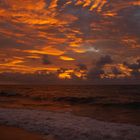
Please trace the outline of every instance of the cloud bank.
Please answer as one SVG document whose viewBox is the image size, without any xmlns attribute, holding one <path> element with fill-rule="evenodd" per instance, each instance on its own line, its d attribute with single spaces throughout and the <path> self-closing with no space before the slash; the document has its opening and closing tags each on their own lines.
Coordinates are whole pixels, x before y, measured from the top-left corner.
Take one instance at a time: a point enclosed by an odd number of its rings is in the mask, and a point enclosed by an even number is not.
<svg viewBox="0 0 140 140">
<path fill-rule="evenodd" d="M 103 81 L 105 79 L 139 79 L 140 67 L 139 68 L 140 38 L 140 2 L 137 0 L 111 0 L 113 1 L 105 0 L 29 0 L 25 2 L 21 0 L 0 0 L 0 74 L 2 75 L 6 73 L 5 77 L 16 75 L 30 75 L 36 77 L 36 73 L 46 74 L 46 76 L 51 75 L 55 75 L 54 81 L 65 79 L 67 80 L 82 79 L 80 81 L 92 79 L 92 80 L 99 79 Z"/>
</svg>

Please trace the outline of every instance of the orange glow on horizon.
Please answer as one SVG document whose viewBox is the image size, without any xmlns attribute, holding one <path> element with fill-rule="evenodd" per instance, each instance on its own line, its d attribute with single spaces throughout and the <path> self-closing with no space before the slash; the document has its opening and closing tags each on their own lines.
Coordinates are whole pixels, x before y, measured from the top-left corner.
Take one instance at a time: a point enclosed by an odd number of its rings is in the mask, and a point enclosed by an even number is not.
<svg viewBox="0 0 140 140">
<path fill-rule="evenodd" d="M 66 72 L 65 73 L 61 73 L 57 76 L 61 79 L 71 79 L 71 75 L 68 75 L 70 74 Z"/>
</svg>

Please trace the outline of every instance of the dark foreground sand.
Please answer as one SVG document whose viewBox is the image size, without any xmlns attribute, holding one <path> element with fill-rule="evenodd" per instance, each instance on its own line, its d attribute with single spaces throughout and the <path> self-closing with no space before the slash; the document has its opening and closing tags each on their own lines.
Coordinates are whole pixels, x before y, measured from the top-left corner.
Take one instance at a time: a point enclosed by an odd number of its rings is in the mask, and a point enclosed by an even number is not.
<svg viewBox="0 0 140 140">
<path fill-rule="evenodd" d="M 25 130 L 25 129 L 9 126 L 2 126 L 4 125 L 0 126 L 0 140 L 55 140 L 52 135 L 49 135 L 45 137 L 42 136 L 44 135 L 40 135 L 34 132 L 31 132 Z"/>
<path fill-rule="evenodd" d="M 24 139 L 31 140 L 44 140 L 41 136 L 34 133 L 29 132 L 23 129 L 14 127 L 2 126 L 0 126 L 0 140 L 26 140 Z"/>
<path fill-rule="evenodd" d="M 0 108 L 0 124 L 3 125 L 14 126 L 19 128 L 23 128 L 28 131 L 40 133 L 42 135 L 47 139 L 48 136 L 53 136 L 55 139 L 60 140 L 140 140 L 140 126 L 124 124 L 116 123 L 112 123 L 99 121 L 89 118 L 76 116 L 68 112 L 64 112 L 60 113 L 61 112 L 55 112 L 26 109 L 5 109 Z M 2 140 L 1 137 L 0 140 Z M 33 140 L 35 139 L 30 139 Z"/>
</svg>

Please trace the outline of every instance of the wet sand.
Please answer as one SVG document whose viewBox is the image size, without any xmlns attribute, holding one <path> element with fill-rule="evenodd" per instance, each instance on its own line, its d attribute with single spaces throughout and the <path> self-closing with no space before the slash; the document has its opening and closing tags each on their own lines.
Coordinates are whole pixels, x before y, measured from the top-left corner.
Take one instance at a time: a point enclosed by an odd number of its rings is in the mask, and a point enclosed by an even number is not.
<svg viewBox="0 0 140 140">
<path fill-rule="evenodd" d="M 0 140 L 26 140 L 24 139 L 31 140 L 54 140 L 53 136 L 49 135 L 49 136 L 42 137 L 44 136 L 31 132 L 29 132 L 23 129 L 10 126 L 0 126 Z"/>
<path fill-rule="evenodd" d="M 14 127 L 4 126 L 0 126 L 0 140 L 26 140 L 24 139 L 31 140 L 44 140 L 43 137 L 37 134 L 29 132 L 23 129 Z"/>
</svg>

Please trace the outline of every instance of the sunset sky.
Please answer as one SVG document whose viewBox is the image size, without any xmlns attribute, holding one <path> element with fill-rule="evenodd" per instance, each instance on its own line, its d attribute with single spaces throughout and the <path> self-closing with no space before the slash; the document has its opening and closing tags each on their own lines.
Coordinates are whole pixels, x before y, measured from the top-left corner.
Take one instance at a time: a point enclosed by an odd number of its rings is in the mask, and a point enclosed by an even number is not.
<svg viewBox="0 0 140 140">
<path fill-rule="evenodd" d="M 52 82 L 80 80 L 81 81 L 94 81 L 98 80 L 103 81 L 107 79 L 112 80 L 123 80 L 127 81 L 132 80 L 136 81 L 140 80 L 140 0 L 24 0 L 0 0 L 0 78 L 0 83 L 26 83 L 27 81 L 42 82 Z"/>
</svg>

